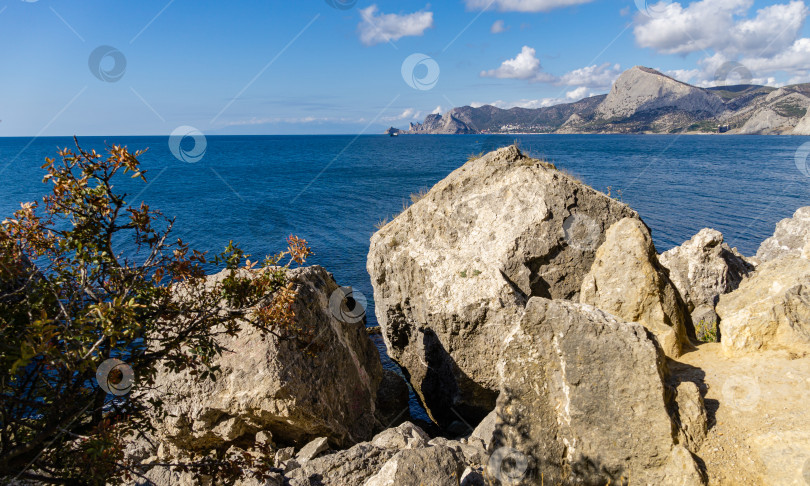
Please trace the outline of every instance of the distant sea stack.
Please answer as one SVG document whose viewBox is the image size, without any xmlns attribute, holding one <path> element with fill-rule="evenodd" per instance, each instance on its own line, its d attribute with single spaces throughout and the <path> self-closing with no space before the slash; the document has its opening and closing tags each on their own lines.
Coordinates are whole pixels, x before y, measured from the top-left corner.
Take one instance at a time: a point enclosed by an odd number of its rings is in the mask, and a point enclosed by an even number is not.
<svg viewBox="0 0 810 486">
<path fill-rule="evenodd" d="M 636 66 L 624 72 L 616 81 L 608 94 L 590 97 L 576 102 L 535 109 L 518 108 L 504 109 L 489 105 L 478 107 L 466 106 L 452 109 L 443 115 L 429 114 L 422 123 L 413 123 L 401 134 L 576 133 L 702 133 L 810 135 L 810 118 L 806 117 L 810 103 L 810 84 L 793 85 L 780 88 L 756 85 L 719 86 L 710 88 L 696 87 L 672 78 L 651 68 Z"/>
<path fill-rule="evenodd" d="M 427 116 L 423 124 L 415 123 L 411 123 L 408 132 L 413 133 L 455 134 L 463 134 L 476 133 L 476 131 L 463 121 L 456 117 L 456 115 L 452 110 L 444 116 L 437 114 L 432 114 Z"/>
</svg>

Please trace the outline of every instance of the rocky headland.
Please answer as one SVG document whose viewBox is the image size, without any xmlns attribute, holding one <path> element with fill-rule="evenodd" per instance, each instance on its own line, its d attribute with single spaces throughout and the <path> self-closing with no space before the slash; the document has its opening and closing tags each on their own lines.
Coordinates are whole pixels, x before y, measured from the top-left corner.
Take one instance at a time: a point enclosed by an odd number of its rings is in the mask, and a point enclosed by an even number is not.
<svg viewBox="0 0 810 486">
<path fill-rule="evenodd" d="M 704 88 L 693 86 L 646 67 L 636 66 L 626 71 L 616 80 L 608 94 L 589 97 L 572 103 L 565 103 L 537 109 L 519 108 L 504 109 L 489 105 L 477 107 L 466 106 L 453 108 L 446 113 L 428 115 L 422 123 L 411 123 L 407 129 L 400 130 L 392 127 L 389 131 L 404 134 L 555 133 L 700 133 L 810 135 L 810 84 L 791 85 L 778 88 L 749 84 Z"/>
<path fill-rule="evenodd" d="M 810 478 L 810 233 L 810 207 L 801 209 L 780 224 L 755 256 L 746 257 L 727 245 L 719 232 L 706 228 L 682 245 L 659 255 L 648 227 L 634 210 L 544 162 L 527 157 L 516 147 L 507 147 L 467 162 L 372 236 L 367 265 L 374 289 L 376 314 L 389 356 L 399 365 L 404 376 L 381 368 L 379 355 L 338 284 L 325 269 L 315 266 L 293 271 L 296 317 L 317 336 L 307 351 L 250 330 L 225 340 L 230 352 L 219 357 L 220 377 L 206 382 L 179 372 L 163 372 L 155 383 L 167 408 L 154 437 L 134 437 L 126 455 L 143 463 L 162 464 L 194 457 L 197 448 L 214 446 L 228 454 L 257 451 L 274 464 L 270 480 L 245 479 L 240 485 L 533 485 L 570 484 L 675 485 L 802 484 Z M 142 484 L 210 484 L 208 479 L 190 472 L 157 465 L 140 471 Z M 416 423 L 408 414 L 409 385 L 434 423 Z"/>
</svg>

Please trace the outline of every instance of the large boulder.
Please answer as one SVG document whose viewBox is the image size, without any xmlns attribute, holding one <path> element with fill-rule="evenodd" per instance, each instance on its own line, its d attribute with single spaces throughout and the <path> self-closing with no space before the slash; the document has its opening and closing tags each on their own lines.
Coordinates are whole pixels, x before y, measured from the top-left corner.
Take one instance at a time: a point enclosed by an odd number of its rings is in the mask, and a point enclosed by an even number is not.
<svg viewBox="0 0 810 486">
<path fill-rule="evenodd" d="M 300 464 L 304 464 L 308 462 L 329 449 L 328 443 L 328 439 L 323 436 L 308 443 L 303 447 L 300 450 L 296 455 L 295 459 Z"/>
<path fill-rule="evenodd" d="M 245 324 L 238 335 L 221 337 L 221 343 L 227 351 L 214 361 L 221 368 L 216 381 L 196 378 L 187 371 L 175 372 L 163 371 L 156 377 L 155 392 L 163 402 L 167 416 L 156 420 L 159 436 L 168 446 L 187 452 L 209 447 L 222 447 L 234 442 L 249 440 L 259 431 L 268 431 L 277 444 L 302 446 L 312 439 L 325 436 L 334 446 L 347 446 L 370 438 L 378 425 L 375 416 L 376 393 L 382 376 L 379 354 L 365 332 L 363 322 L 342 322 L 335 317 L 343 314 L 330 311 L 330 297 L 339 288 L 330 274 L 319 265 L 291 270 L 289 277 L 298 294 L 292 306 L 301 327 L 312 330 L 315 339 L 307 350 L 290 340 L 280 340 Z M 217 274 L 210 279 L 223 278 L 224 274 Z"/>
<path fill-rule="evenodd" d="M 234 486 L 362 486 L 375 477 L 374 484 L 406 485 L 413 484 L 456 484 L 465 470 L 471 470 L 488 460 L 484 447 L 442 438 L 432 439 L 421 429 L 408 421 L 396 427 L 385 430 L 368 441 L 360 442 L 347 449 L 334 451 L 328 448 L 325 438 L 315 439 L 296 452 L 294 447 L 278 449 L 273 456 L 272 451 L 231 447 L 224 455 L 242 459 L 244 453 L 271 459 L 273 467 L 265 480 L 250 476 L 257 471 L 247 470 L 243 479 L 235 482 Z M 193 486 L 220 484 L 192 467 L 188 469 L 167 467 L 166 463 L 191 463 L 193 458 L 168 456 L 163 447 L 156 447 L 156 438 L 135 437 L 127 442 L 127 458 L 154 465 L 147 468 L 135 468 L 138 479 L 128 484 L 164 486 L 184 485 Z"/>
<path fill-rule="evenodd" d="M 665 385 L 667 374 L 666 360 L 649 332 L 638 323 L 626 323 L 592 306 L 564 301 L 533 298 L 528 303 L 524 317 L 507 336 L 508 344 L 498 365 L 502 379 L 502 386 L 496 409 L 497 421 L 491 450 L 511 457 L 512 463 L 521 465 L 522 472 L 516 479 L 514 469 L 508 475 L 513 484 L 589 484 L 623 484 L 632 477 L 632 484 L 660 484 L 675 457 L 678 467 L 683 466 L 683 454 L 674 454 L 679 430 L 667 411 L 675 407 L 673 390 Z M 489 475 L 496 476 L 505 474 L 490 460 Z"/>
<path fill-rule="evenodd" d="M 409 422 L 406 422 L 396 427 L 387 429 L 381 432 L 374 437 L 371 442 L 375 446 L 390 449 L 409 449 L 413 448 L 426 447 L 431 438 L 421 428 Z"/>
<path fill-rule="evenodd" d="M 773 236 L 765 240 L 760 246 L 755 257 L 761 262 L 766 262 L 787 255 L 800 256 L 805 245 L 810 239 L 810 206 L 800 208 L 795 212 L 792 218 L 786 218 L 777 223 Z"/>
<path fill-rule="evenodd" d="M 499 386 L 495 366 L 501 351 L 498 344 L 520 314 L 528 298 L 535 296 L 575 300 L 606 229 L 623 217 L 638 218 L 637 214 L 626 206 L 581 183 L 544 162 L 524 156 L 516 147 L 507 147 L 466 163 L 432 188 L 429 193 L 372 236 L 367 266 L 374 289 L 376 312 L 390 357 L 400 364 L 431 417 L 443 427 L 458 422 L 478 423 L 494 406 Z"/>
<path fill-rule="evenodd" d="M 428 481 L 431 485 L 440 486 L 458 486 L 464 469 L 463 463 L 452 449 L 442 446 L 432 446 L 427 448 L 402 450 L 395 455 L 382 467 L 378 473 L 367 480 L 363 486 L 421 485 Z"/>
<path fill-rule="evenodd" d="M 369 478 L 374 475 L 396 454 L 402 450 L 428 447 L 429 436 L 417 426 L 409 422 L 405 422 L 397 427 L 384 430 L 370 441 L 356 444 L 350 448 L 313 459 L 284 474 L 291 486 L 307 486 L 313 484 L 328 486 L 361 485 Z"/>
<path fill-rule="evenodd" d="M 492 442 L 493 437 L 497 421 L 497 413 L 493 410 L 479 423 L 470 435 L 470 439 L 477 439 L 484 443 L 484 447 L 488 448 Z"/>
<path fill-rule="evenodd" d="M 680 293 L 688 307 L 699 341 L 712 341 L 717 339 L 717 318 L 715 307 L 721 295 L 735 290 L 746 276 L 754 270 L 754 266 L 734 248 L 730 248 L 723 240 L 723 235 L 714 229 L 704 228 L 688 241 L 659 255 L 660 264 L 669 270 L 669 277 Z"/>
<path fill-rule="evenodd" d="M 717 309 L 722 337 L 721 341 L 724 352 L 728 355 L 737 355 L 762 350 L 782 350 L 803 355 L 810 351 L 810 262 L 808 252 L 801 257 L 785 256 L 765 262 L 732 293 L 721 296 Z"/>
<path fill-rule="evenodd" d="M 580 302 L 593 305 L 616 316 L 625 321 L 641 323 L 655 335 L 665 354 L 673 359 L 680 356 L 684 348 L 690 346 L 686 328 L 691 325 L 691 319 L 682 298 L 659 262 L 649 229 L 638 219 L 626 218 L 614 224 L 607 232 L 605 242 L 599 247 L 591 271 L 583 280 Z"/>
<path fill-rule="evenodd" d="M 715 306 L 720 296 L 736 289 L 745 277 L 755 269 L 736 249 L 730 248 L 724 241 L 722 233 L 705 227 L 688 241 L 659 255 L 660 264 L 669 270 L 669 277 L 680 293 L 691 312 L 701 305 Z"/>
<path fill-rule="evenodd" d="M 393 485 L 446 484 L 456 486 L 464 470 L 476 461 L 482 461 L 486 453 L 456 441 L 441 439 L 432 441 L 423 430 L 408 421 L 397 427 L 385 430 L 368 442 L 359 443 L 348 449 L 320 456 L 305 463 L 301 466 L 285 472 L 285 484 L 292 486 L 306 486 L 313 485 L 330 486 Z"/>
<path fill-rule="evenodd" d="M 360 486 L 370 477 L 377 473 L 388 460 L 396 454 L 399 450 L 377 447 L 368 442 L 361 442 L 348 449 L 314 459 L 302 466 L 285 473 L 285 485 L 294 486 L 309 486 L 313 485 L 328 486 Z"/>
</svg>

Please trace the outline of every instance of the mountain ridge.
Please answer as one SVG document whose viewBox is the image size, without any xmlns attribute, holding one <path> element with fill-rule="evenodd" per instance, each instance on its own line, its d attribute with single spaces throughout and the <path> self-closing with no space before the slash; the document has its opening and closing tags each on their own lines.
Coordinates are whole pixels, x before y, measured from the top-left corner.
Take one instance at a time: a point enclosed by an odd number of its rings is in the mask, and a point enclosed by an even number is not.
<svg viewBox="0 0 810 486">
<path fill-rule="evenodd" d="M 585 133 L 701 133 L 810 135 L 810 83 L 786 86 L 778 88 L 749 84 L 701 88 L 675 79 L 656 70 L 642 66 L 636 66 L 621 74 L 614 83 L 609 93 L 590 97 L 578 101 L 539 108 L 499 108 L 491 105 L 454 107 L 443 115 L 429 114 L 422 123 L 411 123 L 406 131 L 391 127 L 386 133 L 410 134 Z"/>
</svg>

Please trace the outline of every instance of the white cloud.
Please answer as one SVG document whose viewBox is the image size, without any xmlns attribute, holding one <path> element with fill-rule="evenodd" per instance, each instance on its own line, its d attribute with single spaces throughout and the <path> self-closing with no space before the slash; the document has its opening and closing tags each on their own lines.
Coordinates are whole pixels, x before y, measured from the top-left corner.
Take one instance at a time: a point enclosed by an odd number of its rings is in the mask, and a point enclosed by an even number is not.
<svg viewBox="0 0 810 486">
<path fill-rule="evenodd" d="M 552 98 L 530 99 L 524 99 L 509 102 L 501 100 L 487 103 L 474 102 L 469 105 L 474 108 L 489 105 L 504 109 L 508 109 L 516 107 L 521 108 L 532 109 L 543 108 L 579 100 L 583 96 L 577 97 L 575 93 L 585 92 L 579 88 L 567 93 L 565 98 Z"/>
<path fill-rule="evenodd" d="M 433 114 L 441 114 L 443 110 L 441 105 L 439 105 L 430 113 Z"/>
<path fill-rule="evenodd" d="M 523 99 L 518 101 L 508 102 L 500 100 L 488 104 L 504 109 L 507 109 L 515 107 L 531 109 L 534 109 L 552 106 L 563 102 L 562 100 L 555 98 L 543 98 L 541 99 Z"/>
<path fill-rule="evenodd" d="M 702 51 L 705 55 L 697 62 L 701 69 L 682 69 L 667 73 L 679 80 L 700 86 L 713 86 L 719 83 L 714 78 L 723 71 L 723 66 L 730 62 L 739 63 L 750 72 L 754 84 L 779 85 L 773 73 L 782 72 L 792 76 L 791 80 L 807 79 L 810 72 L 810 39 L 800 38 L 801 30 L 810 11 L 803 1 L 795 0 L 769 6 L 750 12 L 754 0 L 702 0 L 687 4 L 676 2 L 669 4 L 664 1 L 652 7 L 658 14 L 653 18 L 637 13 L 634 32 L 638 46 L 651 48 L 660 53 L 682 55 Z"/>
<path fill-rule="evenodd" d="M 360 118 L 358 119 L 346 117 L 320 117 L 308 116 L 306 117 L 268 117 L 264 118 L 254 117 L 247 119 L 229 121 L 222 123 L 222 127 L 245 126 L 249 126 L 281 123 L 290 124 L 310 124 L 333 123 L 363 123 L 367 121 L 366 118 Z"/>
<path fill-rule="evenodd" d="M 536 100 L 521 100 L 511 104 L 515 107 L 528 108 L 540 108 L 552 106 L 565 102 L 566 101 L 561 99 L 555 98 L 544 98 Z"/>
<path fill-rule="evenodd" d="M 573 101 L 577 101 L 587 97 L 589 91 L 587 87 L 582 86 L 566 93 L 566 99 Z"/>
<path fill-rule="evenodd" d="M 804 74 L 796 76 L 790 78 L 786 84 L 789 85 L 806 83 L 810 82 L 810 73 L 804 73 Z"/>
<path fill-rule="evenodd" d="M 778 88 L 786 85 L 786 83 L 778 82 L 776 78 L 771 76 L 771 77 L 752 78 L 751 84 L 769 86 Z"/>
<path fill-rule="evenodd" d="M 422 112 L 416 110 L 412 108 L 407 108 L 400 114 L 395 116 L 385 117 L 382 119 L 385 121 L 392 121 L 413 120 L 421 118 Z"/>
<path fill-rule="evenodd" d="M 693 79 L 700 79 L 702 72 L 698 69 L 677 69 L 675 70 L 665 70 L 667 71 L 659 70 L 659 71 L 672 78 L 685 83 L 691 84 L 693 81 Z"/>
<path fill-rule="evenodd" d="M 553 76 L 543 71 L 539 60 L 536 56 L 536 49 L 524 45 L 521 51 L 514 59 L 509 59 L 503 62 L 499 68 L 480 72 L 481 77 L 491 77 L 503 79 L 518 79 L 535 81 L 540 82 L 549 82 L 554 80 Z"/>
<path fill-rule="evenodd" d="M 772 55 L 791 45 L 796 38 L 808 14 L 808 9 L 802 1 L 795 0 L 785 4 L 772 5 L 757 11 L 753 19 L 744 19 L 754 0 L 702 0 L 685 6 L 677 2 L 660 7 L 659 13 L 654 19 L 640 13 L 636 17 L 635 35 L 637 43 L 642 47 L 648 47 L 665 54 L 686 54 L 698 51 L 710 50 L 723 52 L 730 55 L 743 54 Z"/>
<path fill-rule="evenodd" d="M 807 72 L 810 68 L 810 38 L 802 38 L 795 41 L 791 46 L 779 53 L 771 57 L 764 57 L 760 56 L 743 58 L 740 62 L 753 72 L 761 72 L 784 71 L 795 75 L 803 73 L 805 77 Z"/>
<path fill-rule="evenodd" d="M 506 79 L 524 79 L 532 82 L 551 83 L 561 86 L 576 86 L 582 90 L 593 89 L 599 91 L 608 91 L 613 83 L 623 72 L 620 64 L 603 63 L 572 70 L 558 77 L 544 71 L 537 56 L 536 50 L 528 46 L 524 46 L 515 58 L 504 61 L 499 68 L 481 72 L 482 77 Z"/>
<path fill-rule="evenodd" d="M 615 80 L 622 72 L 620 64 L 605 63 L 600 65 L 594 65 L 585 67 L 568 72 L 559 78 L 557 84 L 568 86 L 579 86 L 603 90 L 609 90 Z"/>
<path fill-rule="evenodd" d="M 510 27 L 506 26 L 504 21 L 502 20 L 496 20 L 492 25 L 490 31 L 493 34 L 497 34 L 502 33 L 508 30 L 509 30 Z"/>
<path fill-rule="evenodd" d="M 539 60 L 536 55 L 536 50 L 528 46 L 523 46 L 522 50 L 515 58 L 506 60 L 496 69 L 482 71 L 479 76 L 506 79 L 520 79 L 535 82 L 553 83 L 562 86 L 574 86 L 608 91 L 615 80 L 622 72 L 619 64 L 606 63 L 599 65 L 586 66 L 566 73 L 559 77 L 544 71 Z"/>
<path fill-rule="evenodd" d="M 556 8 L 572 6 L 591 2 L 593 0 L 466 0 L 466 4 L 469 9 L 482 10 L 494 5 L 501 11 L 534 12 L 548 11 Z"/>
<path fill-rule="evenodd" d="M 706 49 L 718 44 L 728 44 L 727 37 L 734 23 L 734 17 L 743 14 L 750 6 L 753 0 L 703 0 L 684 7 L 678 2 L 668 4 L 662 2 L 650 8 L 659 13 L 653 18 L 638 12 L 634 32 L 637 43 L 642 47 L 649 47 L 666 54 L 684 54 Z"/>
<path fill-rule="evenodd" d="M 747 84 L 765 85 L 775 87 L 806 82 L 810 79 L 810 39 L 799 39 L 790 48 L 771 58 L 762 57 L 750 58 L 742 58 L 738 62 L 720 53 L 705 57 L 698 61 L 700 69 L 681 69 L 665 71 L 661 71 L 677 80 L 701 87 L 712 87 L 720 85 Z M 778 81 L 776 77 L 769 74 L 778 71 L 786 72 L 792 76 L 787 83 Z"/>
<path fill-rule="evenodd" d="M 361 42 L 368 46 L 398 40 L 403 37 L 410 36 L 422 36 L 425 30 L 434 26 L 433 19 L 433 13 L 428 11 L 421 11 L 410 14 L 401 15 L 380 13 L 377 5 L 373 5 L 359 11 L 363 20 L 358 25 L 358 30 Z"/>
<path fill-rule="evenodd" d="M 481 103 L 477 102 L 470 105 L 473 107 L 480 107 L 488 104 L 499 108 L 506 109 L 515 107 L 531 109 L 543 108 L 578 101 L 586 97 L 595 95 L 586 87 L 583 86 L 567 92 L 563 98 L 552 98 L 554 97 L 535 99 L 523 99 L 516 101 L 507 102 L 502 100 L 498 100 L 490 103 Z"/>
<path fill-rule="evenodd" d="M 738 47 L 739 51 L 750 55 L 754 52 L 756 56 L 772 56 L 791 46 L 798 36 L 808 14 L 808 9 L 803 1 L 792 1 L 788 4 L 774 5 L 758 10 L 755 18 L 738 22 L 733 32 L 734 42 L 731 46 Z"/>
</svg>

